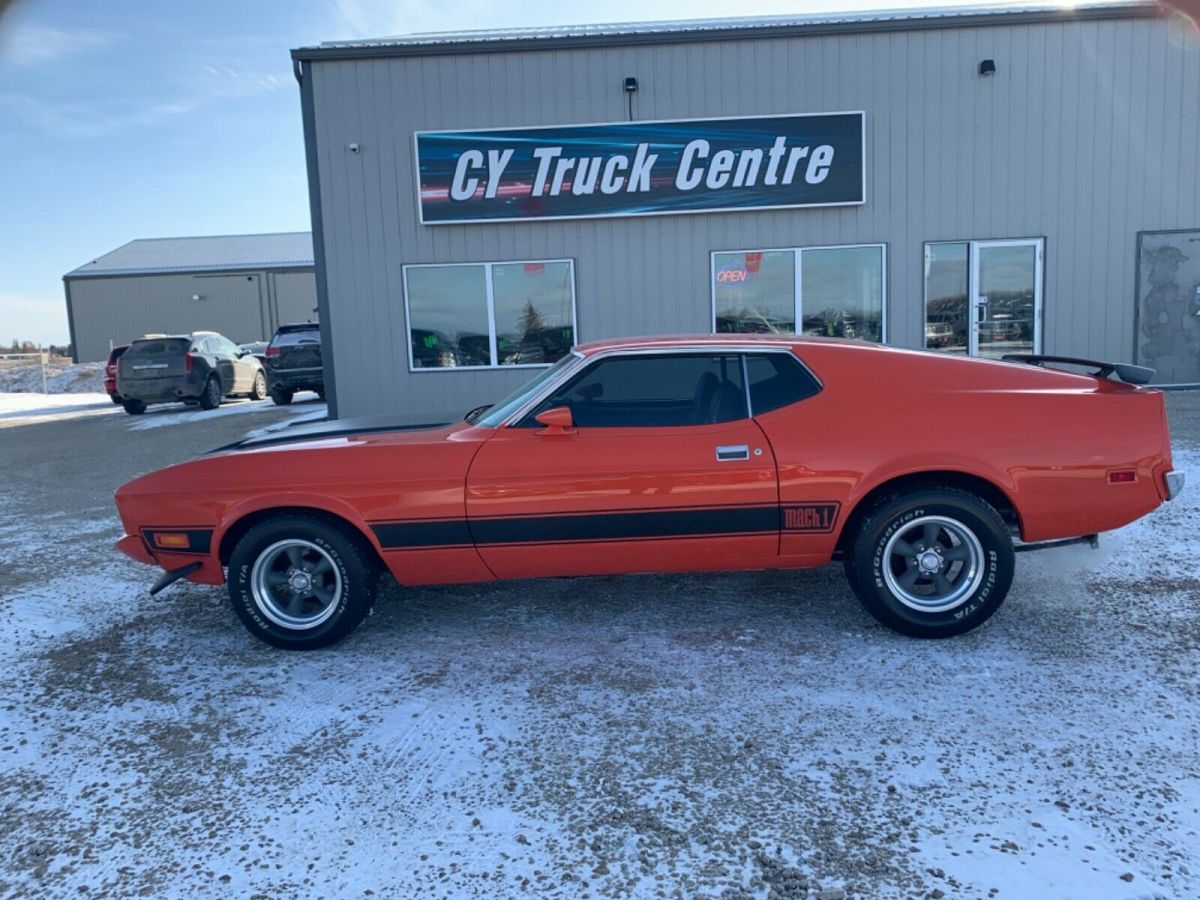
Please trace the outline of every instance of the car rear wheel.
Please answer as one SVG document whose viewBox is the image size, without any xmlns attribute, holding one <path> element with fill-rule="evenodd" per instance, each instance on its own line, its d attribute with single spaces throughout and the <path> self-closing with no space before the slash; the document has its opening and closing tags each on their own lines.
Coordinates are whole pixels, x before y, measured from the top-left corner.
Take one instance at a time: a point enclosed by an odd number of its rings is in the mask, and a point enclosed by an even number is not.
<svg viewBox="0 0 1200 900">
<path fill-rule="evenodd" d="M 264 374 L 261 370 L 255 373 L 252 389 L 249 396 L 253 401 L 259 401 L 265 398 L 267 394 L 266 378 Z"/>
<path fill-rule="evenodd" d="M 845 558 L 847 577 L 860 602 L 878 621 L 908 636 L 935 638 L 952 636 L 974 629 L 993 615 L 1004 601 L 1014 576 L 1015 558 L 1009 528 L 994 507 L 973 493 L 951 488 L 929 488 L 893 496 L 880 502 L 862 519 Z"/>
<path fill-rule="evenodd" d="M 272 391 L 271 395 L 273 402 L 277 405 L 287 405 L 291 403 L 293 398 L 293 392 L 289 390 L 277 389 Z"/>
<path fill-rule="evenodd" d="M 119 395 L 110 395 L 110 398 L 113 403 L 117 405 L 122 405 L 124 401 Z"/>
<path fill-rule="evenodd" d="M 356 628 L 369 613 L 374 603 L 376 570 L 360 537 L 320 517 L 288 514 L 255 525 L 238 542 L 230 559 L 227 582 L 235 611 L 246 628 L 259 639 L 275 647 L 297 650 L 317 649 L 338 642 Z"/>
<path fill-rule="evenodd" d="M 222 397 L 221 387 L 219 381 L 216 377 L 210 375 L 198 399 L 198 403 L 201 409 L 206 410 L 211 410 L 216 408 L 220 405 Z"/>
<path fill-rule="evenodd" d="M 135 399 L 124 399 L 121 403 L 125 411 L 130 415 L 140 415 L 144 413 L 146 409 L 146 405 L 143 401 Z"/>
</svg>

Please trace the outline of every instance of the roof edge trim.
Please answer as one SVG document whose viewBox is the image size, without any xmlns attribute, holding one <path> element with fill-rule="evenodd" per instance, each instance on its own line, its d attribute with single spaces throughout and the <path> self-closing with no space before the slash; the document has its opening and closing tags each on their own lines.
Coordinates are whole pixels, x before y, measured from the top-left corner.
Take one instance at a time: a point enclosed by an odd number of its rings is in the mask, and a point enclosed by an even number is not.
<svg viewBox="0 0 1200 900">
<path fill-rule="evenodd" d="M 737 20 L 725 20 L 729 25 L 687 28 L 687 22 L 680 22 L 681 28 L 578 35 L 511 37 L 487 37 L 488 32 L 479 32 L 480 37 L 437 40 L 437 33 L 407 36 L 389 44 L 387 39 L 295 48 L 290 53 L 294 61 L 326 61 L 402 57 L 444 56 L 480 53 L 522 52 L 763 39 L 795 38 L 845 34 L 856 34 L 1125 19 L 1164 18 L 1168 13 L 1155 2 L 1136 2 L 1077 7 L 1023 9 L 1019 6 L 1008 12 L 986 7 L 978 13 L 962 6 L 963 12 L 950 15 L 902 15 L 903 9 L 890 18 L 763 24 L 737 24 Z M 641 23 L 629 23 L 630 28 Z"/>
</svg>

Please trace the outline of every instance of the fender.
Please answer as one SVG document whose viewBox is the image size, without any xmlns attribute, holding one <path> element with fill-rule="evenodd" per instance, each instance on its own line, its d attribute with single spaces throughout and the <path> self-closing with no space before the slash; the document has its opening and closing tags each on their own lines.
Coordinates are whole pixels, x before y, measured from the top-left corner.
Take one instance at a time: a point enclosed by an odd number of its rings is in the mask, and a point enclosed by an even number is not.
<svg viewBox="0 0 1200 900">
<path fill-rule="evenodd" d="M 325 494 L 289 491 L 258 495 L 246 498 L 231 506 L 226 508 L 213 535 L 214 554 L 218 553 L 221 543 L 228 531 L 248 515 L 265 510 L 284 507 L 310 509 L 331 514 L 347 521 L 356 528 L 378 554 L 382 550 L 377 539 L 359 511 L 346 501 Z"/>
</svg>

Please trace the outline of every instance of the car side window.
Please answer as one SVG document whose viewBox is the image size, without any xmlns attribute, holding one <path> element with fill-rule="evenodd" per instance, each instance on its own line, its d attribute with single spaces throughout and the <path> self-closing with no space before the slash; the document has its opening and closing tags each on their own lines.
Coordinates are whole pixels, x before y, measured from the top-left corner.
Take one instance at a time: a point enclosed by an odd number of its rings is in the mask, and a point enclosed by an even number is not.
<svg viewBox="0 0 1200 900">
<path fill-rule="evenodd" d="M 776 353 L 746 354 L 746 364 L 749 383 L 752 414 L 759 415 L 803 400 L 818 394 L 821 388 L 815 377 L 790 353 Z"/>
<path fill-rule="evenodd" d="M 570 407 L 576 427 L 670 427 L 720 423 L 748 417 L 740 358 L 735 354 L 679 354 L 645 355 L 638 354 L 604 359 L 595 363 L 540 404 L 520 424 L 524 427 L 538 427 L 534 417 L 547 409 L 562 406 Z"/>
</svg>

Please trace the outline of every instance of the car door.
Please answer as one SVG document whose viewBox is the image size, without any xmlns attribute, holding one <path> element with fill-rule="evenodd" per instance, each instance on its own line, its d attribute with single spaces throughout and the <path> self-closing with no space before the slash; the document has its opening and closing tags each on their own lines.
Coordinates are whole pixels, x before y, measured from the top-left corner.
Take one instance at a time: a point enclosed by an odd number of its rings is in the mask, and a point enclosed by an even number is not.
<svg viewBox="0 0 1200 900">
<path fill-rule="evenodd" d="M 204 351 L 220 376 L 223 393 L 227 395 L 238 391 L 238 372 L 235 363 L 235 356 L 228 351 L 218 337 L 208 336 L 203 341 Z"/>
<path fill-rule="evenodd" d="M 235 344 L 230 340 L 222 336 L 217 339 L 218 344 L 223 354 L 231 360 L 234 373 L 234 386 L 233 391 L 237 393 L 246 393 L 250 391 L 253 383 L 254 365 L 254 357 L 245 353 Z"/>
<path fill-rule="evenodd" d="M 748 415 L 742 360 L 736 353 L 719 352 L 629 353 L 599 357 L 515 424 L 503 427 L 481 447 L 468 472 L 466 493 L 468 524 L 481 556 L 497 577 L 513 578 L 555 575 L 746 568 L 771 565 L 777 557 L 779 522 L 777 475 L 771 449 L 760 428 Z M 565 430 L 547 429 L 533 420 L 541 411 L 564 406 L 571 410 L 574 426 Z"/>
</svg>

